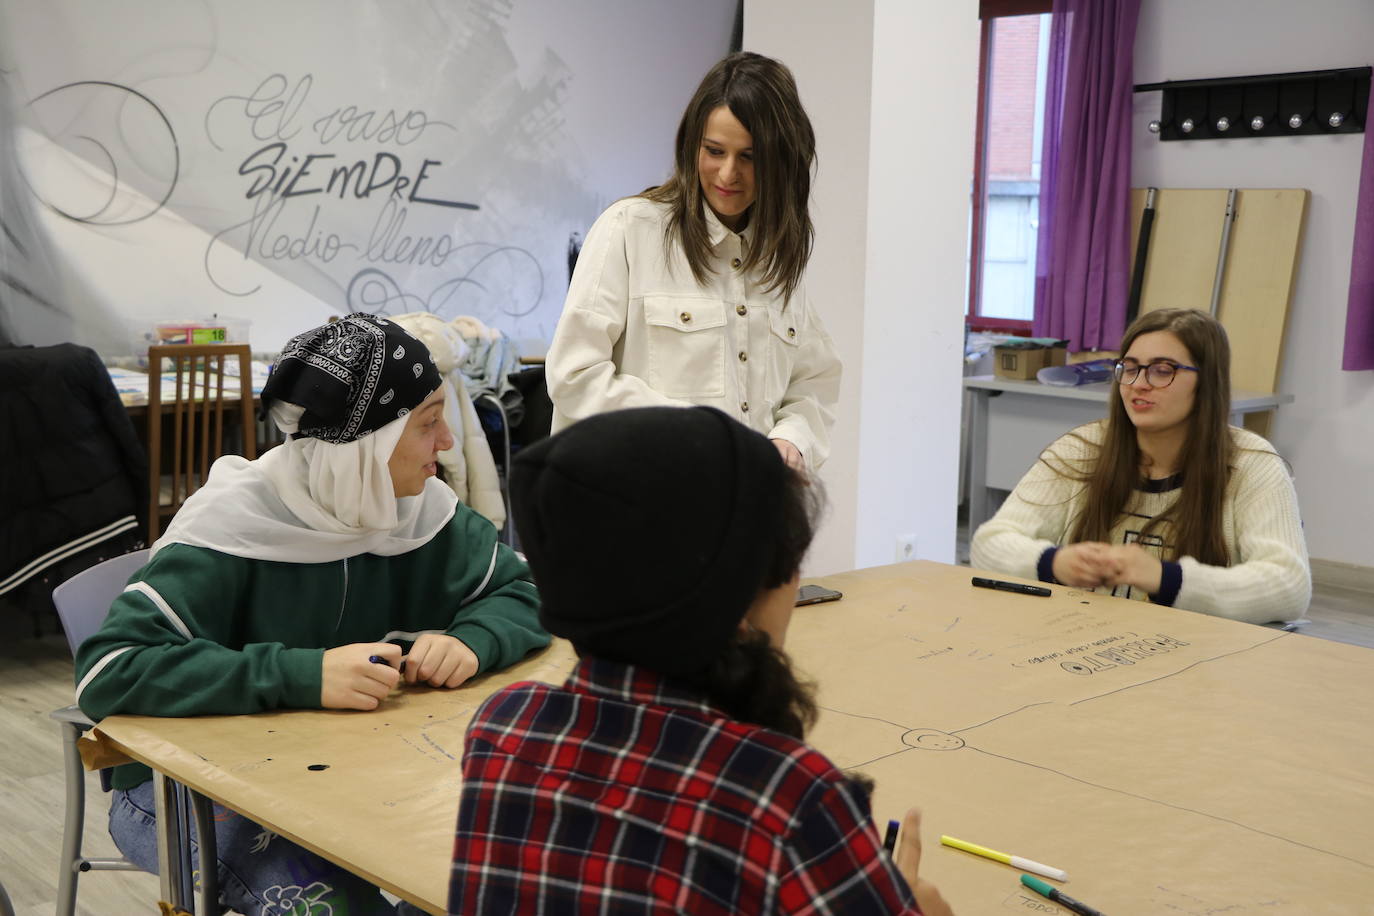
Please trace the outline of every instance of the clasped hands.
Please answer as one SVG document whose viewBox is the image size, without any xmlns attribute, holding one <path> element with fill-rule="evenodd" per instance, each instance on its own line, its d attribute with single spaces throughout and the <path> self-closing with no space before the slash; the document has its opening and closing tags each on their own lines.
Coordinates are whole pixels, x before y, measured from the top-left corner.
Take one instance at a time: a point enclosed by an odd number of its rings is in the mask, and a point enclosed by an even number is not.
<svg viewBox="0 0 1374 916">
<path fill-rule="evenodd" d="M 1059 548 L 1054 555 L 1052 569 L 1054 577 L 1059 583 L 1074 587 L 1091 588 L 1127 585 L 1142 589 L 1151 594 L 1160 591 L 1163 566 L 1159 559 L 1137 544 L 1112 545 L 1100 542 L 1081 542 Z"/>
<path fill-rule="evenodd" d="M 403 678 L 409 684 L 426 683 L 431 686 L 452 688 L 461 685 L 478 671 L 478 658 L 468 646 L 455 637 L 440 633 L 425 633 L 417 638 L 408 654 L 403 655 L 400 647 L 390 643 L 366 643 L 350 644 L 326 650 L 323 656 L 321 702 L 323 708 L 373 710 Z M 370 661 L 374 657 L 385 660 L 385 664 Z M 404 674 L 399 670 L 403 661 L 406 665 Z"/>
</svg>

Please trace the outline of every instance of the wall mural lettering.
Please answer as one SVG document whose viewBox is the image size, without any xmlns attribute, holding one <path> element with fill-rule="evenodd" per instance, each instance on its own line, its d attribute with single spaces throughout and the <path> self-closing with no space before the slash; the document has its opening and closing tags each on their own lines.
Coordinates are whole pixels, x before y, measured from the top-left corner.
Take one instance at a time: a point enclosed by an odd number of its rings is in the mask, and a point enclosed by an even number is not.
<svg viewBox="0 0 1374 916">
<path fill-rule="evenodd" d="M 335 106 L 312 119 L 304 114 L 316 78 L 308 73 L 293 82 L 284 74 L 274 72 L 247 94 L 222 96 L 208 105 L 204 120 L 205 135 L 215 149 L 227 152 L 226 142 L 217 136 L 216 125 L 230 120 L 260 145 L 243 157 L 237 169 L 250 210 L 247 218 L 216 231 L 206 246 L 204 265 L 207 278 L 219 289 L 237 297 L 251 295 L 261 287 L 236 288 L 213 256 L 217 242 L 227 242 L 245 258 L 265 262 L 306 259 L 322 264 L 365 262 L 347 280 L 344 297 L 349 309 L 388 314 L 422 310 L 450 317 L 457 313 L 458 290 L 466 284 L 483 291 L 482 271 L 493 258 L 502 258 L 503 267 L 529 273 L 528 298 L 498 303 L 499 312 L 511 318 L 531 314 L 541 301 L 545 284 L 539 261 L 525 248 L 483 241 L 462 243 L 451 233 L 412 233 L 405 228 L 413 207 L 432 207 L 458 211 L 480 211 L 479 203 L 442 196 L 425 188 L 441 173 L 445 161 L 407 149 L 435 131 L 455 131 L 455 127 L 420 108 L 376 110 L 350 104 Z M 475 256 L 427 290 L 404 286 L 381 265 L 443 269 L 465 251 Z M 360 203 L 378 205 L 371 226 L 358 235 L 330 229 L 326 208 Z M 356 154 L 359 142 L 373 146 L 369 154 Z"/>
<path fill-rule="evenodd" d="M 0 117 L 0 285 L 16 298 L 0 298 L 0 335 L 28 341 L 78 340 L 114 357 L 134 352 L 155 322 L 217 314 L 242 320 L 256 349 L 271 350 L 301 328 L 347 311 L 432 311 L 443 317 L 471 316 L 538 353 L 556 327 L 576 242 L 610 201 L 662 181 L 684 93 L 725 50 L 737 5 L 733 0 L 702 0 L 689 16 L 668 0 L 591 0 L 572 9 L 556 0 L 480 0 L 474 3 L 380 5 L 362 0 L 238 0 L 234 4 L 47 0 L 40 4 L 8 4 L 0 13 Z M 675 36 L 670 54 L 655 43 L 667 27 Z"/>
</svg>

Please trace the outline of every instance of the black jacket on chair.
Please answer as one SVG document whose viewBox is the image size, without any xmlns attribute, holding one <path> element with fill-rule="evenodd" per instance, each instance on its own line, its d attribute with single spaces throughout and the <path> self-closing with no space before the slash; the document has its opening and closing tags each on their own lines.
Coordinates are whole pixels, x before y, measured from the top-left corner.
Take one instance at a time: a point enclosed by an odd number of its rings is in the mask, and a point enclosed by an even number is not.
<svg viewBox="0 0 1374 916">
<path fill-rule="evenodd" d="M 44 347 L 0 347 L 0 595 L 15 600 L 39 583 L 44 604 L 52 587 L 99 559 L 122 553 L 135 544 L 146 529 L 148 475 L 146 454 L 97 352 L 73 343 Z"/>
</svg>

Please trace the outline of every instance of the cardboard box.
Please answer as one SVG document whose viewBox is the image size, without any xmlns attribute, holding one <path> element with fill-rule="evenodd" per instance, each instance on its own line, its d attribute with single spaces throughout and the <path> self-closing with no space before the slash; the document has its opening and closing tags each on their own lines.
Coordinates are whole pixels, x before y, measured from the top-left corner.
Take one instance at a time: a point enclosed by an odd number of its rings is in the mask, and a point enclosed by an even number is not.
<svg viewBox="0 0 1374 916">
<path fill-rule="evenodd" d="M 151 323 L 141 318 L 126 319 L 130 351 L 139 368 L 147 368 L 147 348 L 151 345 L 184 344 L 249 343 L 250 320 L 218 315 L 213 315 L 204 319 L 193 319 L 189 318 L 157 320 Z"/>
<path fill-rule="evenodd" d="M 1061 340 L 1029 339 L 1015 339 L 994 348 L 994 375 L 1001 378 L 1028 380 L 1035 379 L 1038 371 L 1049 366 L 1064 366 L 1067 358 L 1067 341 Z"/>
</svg>

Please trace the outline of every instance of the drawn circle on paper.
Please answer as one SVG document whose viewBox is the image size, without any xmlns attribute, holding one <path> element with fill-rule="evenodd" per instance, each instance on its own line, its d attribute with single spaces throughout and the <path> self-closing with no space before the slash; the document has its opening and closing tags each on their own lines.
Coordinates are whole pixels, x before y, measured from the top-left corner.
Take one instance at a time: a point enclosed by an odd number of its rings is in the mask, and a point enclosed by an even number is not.
<svg viewBox="0 0 1374 916">
<path fill-rule="evenodd" d="M 33 98 L 28 104 L 45 138 L 89 165 L 23 176 L 30 189 L 45 206 L 71 221 L 93 225 L 118 226 L 134 224 L 155 214 L 168 202 L 181 174 L 178 138 L 166 113 L 150 97 L 131 87 L 108 81 L 86 80 L 55 87 Z"/>
<path fill-rule="evenodd" d="M 965 746 L 964 740 L 957 736 L 933 729 L 926 728 L 910 729 L 902 735 L 902 742 L 912 748 L 937 751 L 948 751 L 957 750 Z"/>
</svg>

